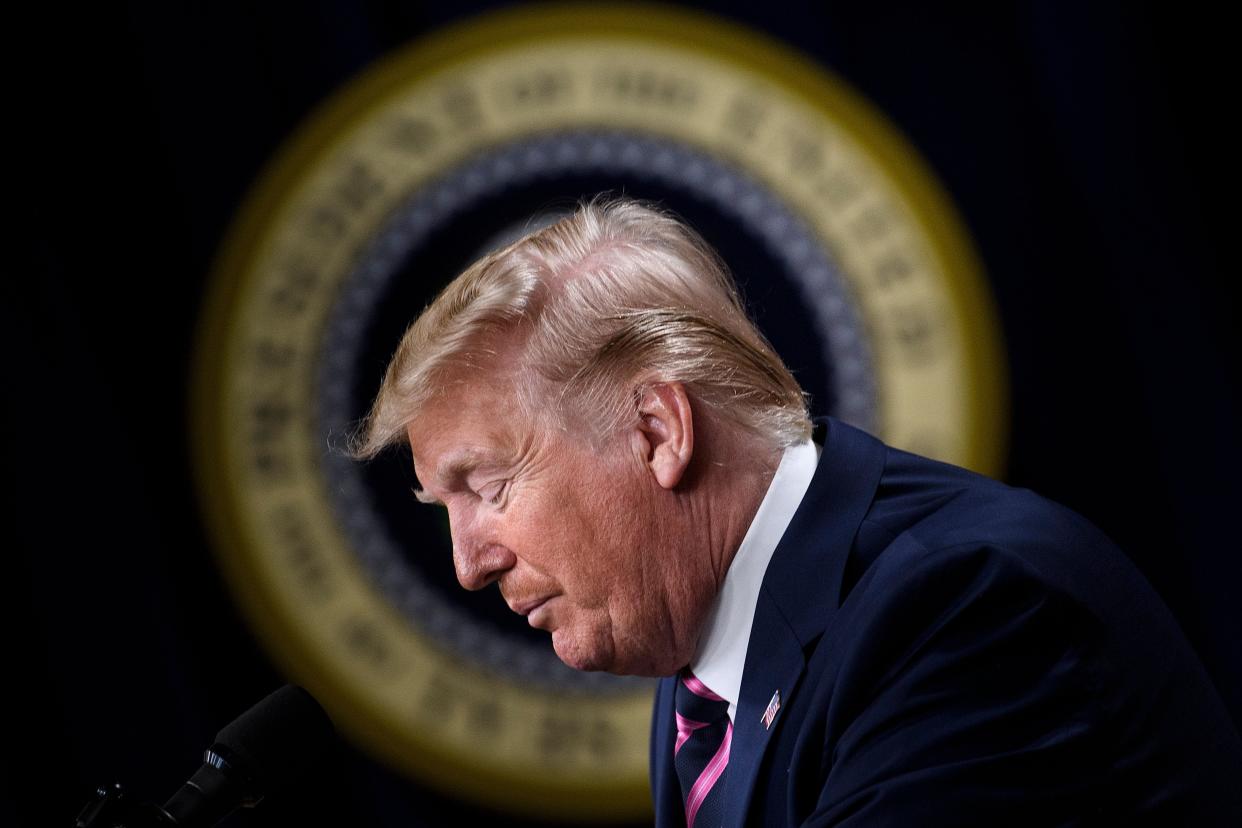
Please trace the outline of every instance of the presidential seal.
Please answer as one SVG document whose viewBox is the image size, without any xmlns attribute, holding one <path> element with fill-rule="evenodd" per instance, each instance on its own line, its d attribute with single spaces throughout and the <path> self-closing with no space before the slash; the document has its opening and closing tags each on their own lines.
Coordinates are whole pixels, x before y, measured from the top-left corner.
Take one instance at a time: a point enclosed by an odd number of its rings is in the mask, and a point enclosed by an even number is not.
<svg viewBox="0 0 1242 828">
<path fill-rule="evenodd" d="M 395 453 L 365 466 L 348 461 L 339 448 L 366 409 L 405 326 L 443 285 L 482 253 L 562 214 L 581 198 L 605 190 L 656 201 L 684 216 L 721 252 L 737 277 L 757 321 L 815 399 L 814 405 L 901 446 L 987 472 L 996 470 L 1003 449 L 1004 399 L 999 334 L 976 260 L 949 203 L 914 153 L 870 106 L 821 68 L 758 35 L 695 13 L 631 6 L 614 9 L 518 9 L 474 20 L 410 45 L 339 93 L 290 141 L 241 210 L 218 260 L 198 349 L 194 430 L 202 496 L 228 581 L 273 658 L 323 700 L 345 732 L 378 757 L 458 796 L 537 817 L 618 820 L 649 813 L 646 771 L 651 689 L 648 681 L 574 672 L 557 661 L 544 634 L 522 625 L 493 591 L 465 593 L 454 580 L 446 518 L 413 502 L 410 460 Z"/>
</svg>

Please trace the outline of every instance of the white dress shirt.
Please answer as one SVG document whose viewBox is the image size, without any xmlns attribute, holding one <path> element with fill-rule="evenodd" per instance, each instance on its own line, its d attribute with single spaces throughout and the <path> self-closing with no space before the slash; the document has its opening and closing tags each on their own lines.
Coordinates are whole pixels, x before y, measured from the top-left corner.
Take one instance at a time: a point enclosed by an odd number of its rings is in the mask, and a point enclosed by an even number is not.
<svg viewBox="0 0 1242 828">
<path fill-rule="evenodd" d="M 732 721 L 735 717 L 750 634 L 761 584 L 771 557 L 809 487 L 817 465 L 819 450 L 811 440 L 786 449 L 769 487 L 727 572 L 722 587 L 710 612 L 690 668 L 696 677 L 714 692 L 729 702 L 728 713 Z"/>
</svg>

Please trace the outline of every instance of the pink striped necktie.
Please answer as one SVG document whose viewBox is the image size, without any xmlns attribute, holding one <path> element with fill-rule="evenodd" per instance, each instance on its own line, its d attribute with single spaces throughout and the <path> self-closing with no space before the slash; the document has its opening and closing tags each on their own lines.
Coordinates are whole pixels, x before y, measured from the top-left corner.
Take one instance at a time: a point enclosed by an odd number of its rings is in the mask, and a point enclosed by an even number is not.
<svg viewBox="0 0 1242 828">
<path fill-rule="evenodd" d="M 674 698 L 677 734 L 674 750 L 674 765 L 682 790 L 687 828 L 718 828 L 722 823 L 724 814 L 722 805 L 732 732 L 732 724 L 728 716 L 728 702 L 712 692 L 687 669 L 679 675 Z"/>
</svg>

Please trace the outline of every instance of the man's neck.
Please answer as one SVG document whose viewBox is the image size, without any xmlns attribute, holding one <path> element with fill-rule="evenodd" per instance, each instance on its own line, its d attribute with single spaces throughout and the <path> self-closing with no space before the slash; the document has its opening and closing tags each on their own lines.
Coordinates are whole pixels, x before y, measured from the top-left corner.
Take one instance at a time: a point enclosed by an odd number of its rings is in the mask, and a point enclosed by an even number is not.
<svg viewBox="0 0 1242 828">
<path fill-rule="evenodd" d="M 782 452 L 780 463 L 753 516 L 742 541 L 732 557 L 726 578 L 706 616 L 690 667 L 697 677 L 714 691 L 730 702 L 730 716 L 735 712 L 755 608 L 769 562 L 804 496 L 814 475 L 818 456 L 813 444 L 808 441 Z"/>
<path fill-rule="evenodd" d="M 714 493 L 707 493 L 705 509 L 707 531 L 704 536 L 710 541 L 709 553 L 717 593 L 718 592 L 768 490 L 781 460 L 783 449 L 771 447 L 766 441 L 751 438 L 726 456 L 716 461 L 711 469 L 719 484 Z"/>
</svg>

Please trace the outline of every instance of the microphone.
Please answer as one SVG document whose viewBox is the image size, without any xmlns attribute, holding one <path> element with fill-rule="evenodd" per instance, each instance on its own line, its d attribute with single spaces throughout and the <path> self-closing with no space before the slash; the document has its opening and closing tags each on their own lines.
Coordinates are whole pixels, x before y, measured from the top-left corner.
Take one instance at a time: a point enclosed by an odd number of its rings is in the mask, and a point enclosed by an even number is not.
<svg viewBox="0 0 1242 828">
<path fill-rule="evenodd" d="M 180 828 L 208 828 L 239 807 L 254 807 L 268 792 L 283 788 L 306 772 L 322 755 L 334 733 L 330 719 L 310 693 L 299 686 L 286 685 L 266 697 L 221 730 L 212 746 L 205 751 L 203 766 L 165 803 L 164 810 Z"/>
<path fill-rule="evenodd" d="M 287 787 L 317 762 L 334 739 L 334 728 L 328 716 L 311 694 L 299 686 L 285 685 L 253 706 L 218 733 L 214 742 L 205 752 L 203 765 L 161 808 L 149 804 L 133 810 L 119 786 L 98 789 L 97 800 L 86 807 L 75 825 L 103 828 L 119 825 L 176 826 L 180 828 L 209 828 L 240 807 L 254 807 L 266 794 Z"/>
</svg>

